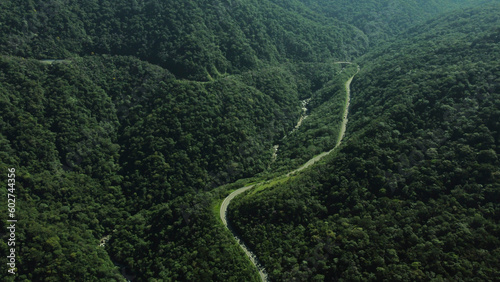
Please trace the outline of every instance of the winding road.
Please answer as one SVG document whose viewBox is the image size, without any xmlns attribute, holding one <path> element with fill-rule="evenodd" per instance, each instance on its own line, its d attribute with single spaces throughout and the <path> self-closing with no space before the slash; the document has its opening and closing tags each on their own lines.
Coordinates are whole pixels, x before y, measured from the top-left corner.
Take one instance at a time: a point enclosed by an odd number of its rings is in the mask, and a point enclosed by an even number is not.
<svg viewBox="0 0 500 282">
<path fill-rule="evenodd" d="M 257 269 L 260 277 L 262 281 L 268 281 L 267 274 L 265 270 L 261 265 L 256 256 L 250 250 L 239 236 L 235 232 L 231 227 L 227 221 L 227 209 L 230 202 L 233 198 L 246 191 L 254 187 L 256 184 L 240 188 L 236 190 L 226 197 L 222 203 L 220 209 L 220 217 L 224 225 L 230 230 L 234 237 L 238 242 L 240 246 L 252 262 Z"/>
<path fill-rule="evenodd" d="M 259 271 L 259 275 L 262 281 L 268 281 L 268 277 L 265 269 L 261 265 L 256 257 L 245 244 L 241 238 L 235 232 L 231 227 L 227 215 L 227 209 L 232 199 L 248 190 L 252 189 L 257 185 L 264 182 L 261 182 L 256 184 L 250 185 L 237 189 L 226 197 L 222 203 L 220 209 L 220 217 L 223 223 L 228 229 L 257 269 Z M 329 151 L 321 153 L 310 160 L 300 167 L 286 174 L 286 177 L 303 170 L 307 168 L 325 156 L 329 154 L 339 146 L 345 134 L 348 118 L 348 113 L 350 101 L 350 85 L 354 77 L 360 70 L 359 66 L 357 66 L 357 72 L 348 79 L 345 84 L 346 96 L 346 102 L 344 107 L 343 118 L 339 133 L 338 139 L 334 148 Z M 351 64 L 350 62 L 334 62 L 337 63 L 342 63 Z"/>
</svg>

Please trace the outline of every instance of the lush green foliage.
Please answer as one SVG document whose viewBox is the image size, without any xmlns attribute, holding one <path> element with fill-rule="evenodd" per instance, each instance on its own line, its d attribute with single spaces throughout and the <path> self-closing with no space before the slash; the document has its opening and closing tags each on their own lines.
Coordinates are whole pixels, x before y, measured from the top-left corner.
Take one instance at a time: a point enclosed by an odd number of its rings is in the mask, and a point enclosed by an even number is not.
<svg viewBox="0 0 500 282">
<path fill-rule="evenodd" d="M 215 204 L 237 186 L 218 186 L 247 177 L 263 177 L 294 168 L 313 155 L 330 149 L 336 141 L 344 98 L 344 83 L 356 67 L 334 63 L 358 57 L 362 70 L 354 81 L 346 144 L 326 164 L 230 205 L 234 222 L 276 280 L 329 280 L 337 278 L 378 278 L 415 280 L 433 277 L 486 279 L 498 276 L 498 149 L 499 91 L 498 8 L 475 10 L 439 18 L 401 34 L 396 42 L 367 53 L 367 47 L 433 15 L 462 1 L 433 1 L 420 9 L 413 2 L 393 1 L 405 13 L 388 13 L 383 4 L 355 1 L 336 6 L 326 1 L 157 1 L 43 1 L 0 1 L 0 178 L 4 184 L 7 168 L 16 167 L 17 280 L 66 281 L 108 281 L 124 279 L 118 268 L 125 267 L 137 280 L 258 281 L 254 268 L 212 212 Z M 309 98 L 308 116 L 300 129 L 291 133 L 301 114 L 300 100 Z M 7 233 L 1 232 L 0 253 L 8 254 Z M 14 280 L 2 262 L 0 270 L 2 280 Z M 272 147 L 279 143 L 278 158 L 271 165 Z M 100 240 L 110 235 L 110 239 L 103 248 Z M 7 199 L 7 189 L 1 189 L 0 197 Z M 4 223 L 8 214 L 2 210 L 0 217 Z M 52 63 L 42 59 L 63 59 Z"/>
<path fill-rule="evenodd" d="M 177 209 L 186 210 L 193 202 L 190 197 L 214 186 L 262 171 L 270 163 L 272 142 L 290 128 L 298 117 L 298 89 L 307 89 L 311 83 L 303 76 L 296 76 L 284 68 L 272 68 L 204 83 L 176 80 L 165 70 L 129 57 L 111 56 L 94 56 L 74 59 L 67 63 L 46 64 L 33 60 L 4 56 L 1 61 L 2 71 L 2 151 L 6 158 L 1 168 L 16 167 L 18 171 L 18 188 L 24 193 L 19 195 L 25 204 L 19 205 L 20 215 L 26 220 L 20 225 L 18 236 L 31 238 L 30 222 L 44 222 L 38 229 L 51 227 L 54 234 L 62 233 L 64 244 L 80 244 L 104 255 L 103 250 L 98 248 L 98 239 L 116 230 L 116 240 L 130 240 L 129 236 L 121 235 L 122 228 L 131 229 L 121 221 L 133 222 L 138 215 L 128 216 L 142 210 L 146 215 L 148 209 L 176 199 Z M 75 260 L 76 245 L 61 246 L 61 260 L 48 262 L 35 257 L 34 251 L 41 247 L 37 240 L 28 240 L 28 244 L 20 246 L 25 264 L 19 267 L 19 272 L 43 277 L 55 272 L 72 277 L 79 276 L 65 265 Z M 183 270 L 172 266 L 167 274 L 160 274 L 164 270 L 142 272 L 146 264 L 136 265 L 141 245 L 135 245 L 131 250 L 129 241 L 124 241 L 115 245 L 126 244 L 127 250 L 116 249 L 114 257 L 145 277 L 149 275 L 167 277 L 178 272 L 187 277 L 202 277 L 206 274 Z M 86 254 L 76 257 L 83 263 L 90 260 L 101 265 L 88 272 L 89 277 L 101 277 L 96 272 L 103 268 L 114 268 L 108 256 L 106 265 Z M 196 238 L 194 232 L 192 237 L 177 237 L 188 240 L 193 253 L 204 237 Z M 202 204 L 200 217 L 213 217 L 207 204 Z M 86 234 L 86 237 L 68 237 L 67 224 L 75 228 L 71 233 Z M 203 220 L 204 227 L 213 231 L 213 222 Z M 213 239 L 210 232 L 201 232 L 224 246 L 223 239 Z M 47 266 L 37 271 L 27 268 L 41 264 Z M 199 226 L 187 225 L 186 230 L 199 230 Z M 219 270 L 213 277 L 224 278 Z M 176 221 L 178 214 L 170 220 Z M 150 239 L 134 234 L 145 240 Z"/>
<path fill-rule="evenodd" d="M 500 275 L 500 217 L 499 125 L 500 111 L 500 56 L 498 27 L 500 9 L 497 5 L 486 8 L 451 14 L 410 30 L 404 39 L 372 53 L 358 61 L 363 67 L 353 83 L 353 92 L 347 139 L 337 153 L 330 157 L 327 163 L 318 165 L 289 181 L 236 200 L 230 207 L 231 218 L 246 241 L 255 251 L 275 280 L 376 280 L 424 281 L 429 279 L 464 280 L 474 279 L 487 280 Z"/>
<path fill-rule="evenodd" d="M 257 69 L 270 62 L 285 62 L 289 60 L 300 62 L 316 62 L 331 58 L 342 58 L 361 55 L 367 44 L 360 38 L 356 38 L 353 26 L 332 19 L 326 23 L 289 9 L 283 8 L 268 1 L 188 1 L 184 0 L 166 1 L 151 0 L 145 1 L 95 1 L 82 0 L 64 4 L 58 1 L 38 1 L 5 2 L 0 3 L 0 19 L 4 24 L 0 26 L 2 52 L 18 56 L 41 58 L 64 58 L 70 56 L 95 54 L 132 55 L 164 67 L 179 77 L 203 80 L 227 73 L 237 73 L 251 69 Z"/>
<path fill-rule="evenodd" d="M 393 40 L 395 36 L 400 36 L 405 33 L 405 30 L 423 22 L 441 13 L 474 5 L 482 5 L 492 2 L 496 2 L 496 0 L 443 0 L 439 1 L 431 0 L 407 1 L 377 0 L 339 0 L 335 1 L 321 0 L 296 0 L 316 13 L 328 18 L 335 18 L 357 27 L 360 31 L 356 36 L 361 37 L 370 45 L 374 46 L 382 42 L 389 40 Z M 295 6 L 301 6 L 296 3 Z"/>
<path fill-rule="evenodd" d="M 118 122 L 113 112 L 114 107 L 107 94 L 70 65 L 47 66 L 37 61 L 3 56 L 0 60 L 1 76 L 1 144 L 2 160 L 0 167 L 4 174 L 10 166 L 16 168 L 16 204 L 18 219 L 16 231 L 19 279 L 71 280 L 76 277 L 106 281 L 119 275 L 106 252 L 97 247 L 99 238 L 116 224 L 117 219 L 127 216 L 125 199 L 121 193 L 118 160 L 119 147 L 116 143 L 116 129 Z M 7 253 L 7 242 L 3 239 L 0 244 L 3 253 Z M 7 199 L 7 189 L 1 189 L 2 198 Z M 2 268 L 2 275 L 8 275 L 4 264 Z M 5 220 L 8 213 L 4 212 L 0 216 Z"/>
</svg>

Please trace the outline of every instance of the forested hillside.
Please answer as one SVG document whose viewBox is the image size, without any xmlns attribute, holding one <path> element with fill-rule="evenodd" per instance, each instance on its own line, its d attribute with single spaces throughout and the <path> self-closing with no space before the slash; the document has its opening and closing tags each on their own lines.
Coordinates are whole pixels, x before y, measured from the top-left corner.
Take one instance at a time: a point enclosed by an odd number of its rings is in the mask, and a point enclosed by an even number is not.
<svg viewBox="0 0 500 282">
<path fill-rule="evenodd" d="M 329 156 L 327 161 L 285 182 L 235 200 L 230 207 L 230 217 L 240 234 L 261 260 L 273 280 L 279 281 L 295 279 L 303 281 L 359 280 L 426 281 L 431 279 L 460 280 L 492 280 L 500 275 L 500 176 L 498 155 L 499 151 L 500 89 L 500 35 L 498 27 L 500 6 L 489 6 L 485 8 L 452 13 L 411 29 L 401 40 L 372 52 L 358 60 L 362 70 L 352 83 L 352 101 L 346 140 L 336 153 Z"/>
<path fill-rule="evenodd" d="M 1 52 L 18 56 L 38 58 L 63 58 L 95 54 L 132 55 L 163 67 L 179 77 L 202 80 L 261 67 L 269 63 L 285 62 L 289 60 L 296 62 L 316 62 L 331 58 L 341 58 L 360 55 L 366 49 L 366 42 L 356 36 L 355 28 L 334 19 L 322 23 L 294 11 L 279 6 L 269 1 L 194 1 L 186 0 L 164 1 L 153 0 L 145 1 L 67 1 L 38 1 L 5 2 L 0 3 L 0 31 L 3 35 L 0 42 Z"/>
<path fill-rule="evenodd" d="M 351 111 L 344 145 L 328 161 L 281 185 L 231 203 L 230 217 L 265 265 L 274 280 L 328 280 L 339 278 L 425 279 L 431 277 L 485 279 L 498 276 L 498 132 L 499 38 L 497 6 L 453 13 L 404 31 L 438 13 L 481 2 L 434 0 L 421 7 L 406 1 L 390 2 L 404 13 L 387 13 L 385 4 L 369 5 L 368 1 L 345 2 L 337 6 L 325 1 L 286 1 L 96 0 L 0 1 L 0 182 L 7 184 L 8 168 L 15 168 L 15 190 L 1 189 L 4 202 L 12 192 L 16 198 L 16 276 L 8 274 L 6 262 L 0 265 L 1 281 L 110 281 L 130 279 L 137 281 L 259 281 L 253 265 L 214 214 L 220 200 L 244 183 L 266 179 L 297 167 L 312 156 L 332 148 L 337 138 L 344 100 L 342 94 L 345 80 L 362 67 L 352 84 Z M 302 100 L 309 99 L 308 116 L 299 130 L 293 130 L 302 113 Z M 1 231 L 0 253 L 10 254 L 8 229 Z M 373 13 L 380 15 L 374 23 L 363 20 Z M 0 216 L 5 225 L 9 214 L 2 208 Z M 276 160 L 272 160 L 274 145 L 279 145 Z"/>
<path fill-rule="evenodd" d="M 461 8 L 477 5 L 482 5 L 496 2 L 496 0 L 442 0 L 438 1 L 432 0 L 406 1 L 382 0 L 339 0 L 335 1 L 323 0 L 297 0 L 293 1 L 274 1 L 277 5 L 290 8 L 296 11 L 300 11 L 305 14 L 310 15 L 328 20 L 334 18 L 342 22 L 351 24 L 358 29 L 357 36 L 363 37 L 364 41 L 372 47 L 382 42 L 389 40 L 394 40 L 394 36 L 399 36 L 407 29 L 411 27 L 424 22 L 430 18 L 445 12 Z"/>
</svg>

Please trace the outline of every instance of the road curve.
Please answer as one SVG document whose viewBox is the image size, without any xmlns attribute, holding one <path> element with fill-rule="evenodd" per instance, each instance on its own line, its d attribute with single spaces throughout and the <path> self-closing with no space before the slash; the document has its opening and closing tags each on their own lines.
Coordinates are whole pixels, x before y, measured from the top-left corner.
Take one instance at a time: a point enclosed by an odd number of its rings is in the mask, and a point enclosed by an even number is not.
<svg viewBox="0 0 500 282">
<path fill-rule="evenodd" d="M 261 265 L 256 256 L 250 250 L 246 245 L 242 239 L 236 233 L 227 222 L 227 209 L 230 202 L 233 198 L 246 191 L 253 188 L 255 184 L 243 187 L 236 190 L 226 197 L 222 203 L 220 209 L 220 217 L 223 223 L 237 241 L 240 246 L 251 261 L 258 270 L 261 281 L 266 282 L 268 281 L 268 277 L 266 271 Z"/>
<path fill-rule="evenodd" d="M 220 217 L 223 223 L 226 227 L 228 226 L 227 221 L 227 209 L 230 202 L 233 198 L 242 193 L 254 187 L 255 185 L 256 184 L 252 185 L 251 185 L 240 188 L 236 190 L 226 197 L 222 203 L 220 209 Z"/>
<path fill-rule="evenodd" d="M 226 197 L 222 203 L 220 209 L 220 217 L 223 223 L 232 234 L 246 254 L 258 270 L 261 280 L 265 282 L 269 280 L 266 272 L 259 262 L 257 258 L 249 249 L 244 242 L 235 232 L 228 223 L 227 213 L 227 209 L 232 199 L 233 199 L 240 194 L 252 188 L 259 183 L 250 185 L 237 189 Z M 303 170 L 310 166 L 325 156 L 329 154 L 340 145 L 345 133 L 347 122 L 349 103 L 350 105 L 350 85 L 355 75 L 360 71 L 359 65 L 355 74 L 351 76 L 345 84 L 346 96 L 346 102 L 344 107 L 343 118 L 338 139 L 334 148 L 327 152 L 324 152 L 316 156 L 297 169 L 286 174 L 286 176 L 290 176 L 290 175 Z M 337 63 L 345 63 L 350 64 L 350 62 L 334 62 Z"/>
</svg>

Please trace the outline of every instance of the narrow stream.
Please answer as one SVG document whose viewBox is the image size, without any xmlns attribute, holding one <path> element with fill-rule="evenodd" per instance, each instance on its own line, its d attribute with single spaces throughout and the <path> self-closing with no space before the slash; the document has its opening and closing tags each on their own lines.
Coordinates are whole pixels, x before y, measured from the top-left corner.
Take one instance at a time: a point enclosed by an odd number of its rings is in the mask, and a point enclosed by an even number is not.
<svg viewBox="0 0 500 282">
<path fill-rule="evenodd" d="M 300 101 L 302 108 L 302 113 L 296 125 L 293 130 L 289 132 L 288 135 L 285 135 L 282 139 L 284 139 L 290 134 L 299 129 L 301 126 L 304 120 L 308 117 L 307 112 L 308 111 L 307 106 L 311 99 L 312 98 L 308 98 Z M 274 145 L 273 148 L 273 152 L 271 160 L 269 166 L 275 162 L 277 158 L 278 148 L 279 150 L 279 145 Z"/>
</svg>

